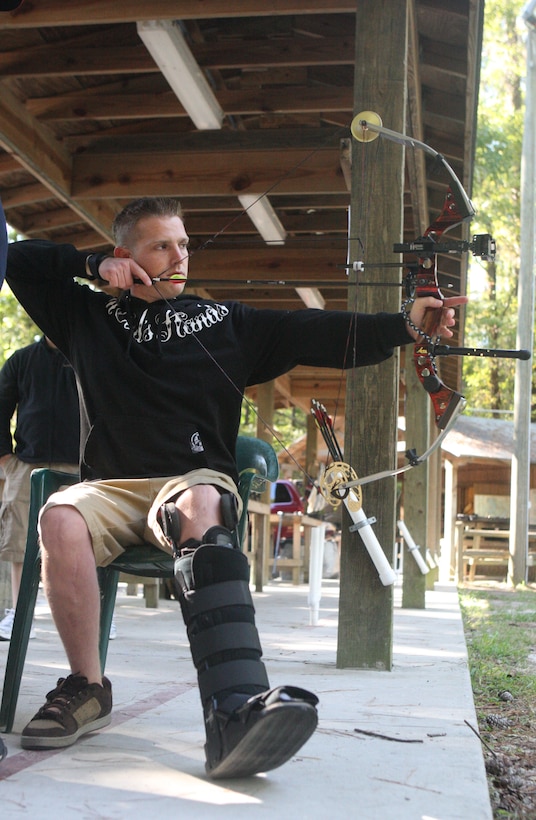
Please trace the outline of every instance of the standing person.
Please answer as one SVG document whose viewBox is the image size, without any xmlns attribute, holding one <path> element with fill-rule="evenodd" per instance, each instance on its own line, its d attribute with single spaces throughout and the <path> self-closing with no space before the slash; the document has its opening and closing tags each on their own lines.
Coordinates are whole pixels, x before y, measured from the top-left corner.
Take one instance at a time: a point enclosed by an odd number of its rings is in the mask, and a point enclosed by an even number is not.
<svg viewBox="0 0 536 820">
<path fill-rule="evenodd" d="M 0 622 L 0 641 L 10 641 L 20 585 L 27 538 L 31 471 L 39 467 L 50 467 L 77 474 L 79 467 L 79 402 L 74 372 L 66 358 L 47 337 L 18 350 L 6 361 L 0 372 L 0 463 L 5 475 L 5 483 L 0 511 L 0 560 L 11 562 L 12 608 L 6 609 L 4 618 Z M 12 436 L 11 423 L 16 413 L 16 425 Z M 35 637 L 33 628 L 30 637 Z"/>
<path fill-rule="evenodd" d="M 8 243 L 7 232 L 7 227 L 4 213 L 1 201 L 0 202 L 0 289 L 1 289 L 5 276 L 6 263 L 7 257 L 7 247 Z"/>
<path fill-rule="evenodd" d="M 98 646 L 100 600 L 94 564 L 105 565 L 128 546 L 147 540 L 175 556 L 175 574 L 181 590 L 180 603 L 197 672 L 206 732 L 206 768 L 211 777 L 241 777 L 272 769 L 288 760 L 312 734 L 317 724 L 316 695 L 289 685 L 270 689 L 254 618 L 247 556 L 233 547 L 232 530 L 239 500 L 234 456 L 243 394 L 247 386 L 271 380 L 298 364 L 334 367 L 373 365 L 391 356 L 395 347 L 413 342 L 417 336 L 401 314 L 368 315 L 310 309 L 293 311 L 257 310 L 234 301 L 215 302 L 184 292 L 188 271 L 188 240 L 178 199 L 148 197 L 129 204 L 114 219 L 115 255 L 85 254 L 72 247 L 36 240 L 10 245 L 7 278 L 13 292 L 37 324 L 49 335 L 72 363 L 81 387 L 82 447 L 81 469 L 83 482 L 51 496 L 41 511 L 40 526 L 45 585 L 54 617 L 71 669 L 22 732 L 22 747 L 41 749 L 68 746 L 83 734 L 109 724 L 112 705 L 111 681 L 101 675 Z M 416 300 L 410 312 L 412 325 L 419 326 L 427 309 L 440 310 L 439 333 L 451 337 L 455 305 L 468 301 L 463 297 L 440 301 L 430 297 Z M 76 282 L 74 278 L 99 279 L 122 290 L 121 296 L 109 296 Z M 346 360 L 348 334 L 354 338 L 357 362 Z M 171 535 L 166 525 L 167 514 L 174 520 Z"/>
<path fill-rule="evenodd" d="M 7 256 L 7 227 L 5 219 L 5 216 L 2 205 L 0 200 L 0 290 L 4 281 Z M 7 754 L 7 750 L 3 740 L 0 737 L 0 763 Z"/>
</svg>

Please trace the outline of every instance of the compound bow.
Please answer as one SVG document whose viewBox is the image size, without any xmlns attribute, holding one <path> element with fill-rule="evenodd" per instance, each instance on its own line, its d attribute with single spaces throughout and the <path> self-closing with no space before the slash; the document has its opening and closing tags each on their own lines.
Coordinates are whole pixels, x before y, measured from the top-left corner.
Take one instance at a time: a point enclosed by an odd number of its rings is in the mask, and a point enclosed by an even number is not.
<svg viewBox="0 0 536 820">
<path fill-rule="evenodd" d="M 334 432 L 332 422 L 324 407 L 313 399 L 311 411 L 322 434 L 333 462 L 326 469 L 319 482 L 322 495 L 334 507 L 344 503 L 353 521 L 352 530 L 358 530 L 384 585 L 393 584 L 395 576 L 370 525 L 375 519 L 366 517 L 362 509 L 361 486 L 383 478 L 398 475 L 425 461 L 439 446 L 466 404 L 464 396 L 443 383 L 438 373 L 435 361 L 436 355 L 461 355 L 529 359 L 531 352 L 524 350 L 499 350 L 451 347 L 439 344 L 437 334 L 442 308 L 426 311 L 422 327 L 415 327 L 409 317 L 409 306 L 416 297 L 431 296 L 444 301 L 439 284 L 437 262 L 438 254 L 455 254 L 471 252 L 483 260 L 492 260 L 495 255 L 495 242 L 489 234 L 474 235 L 471 242 L 445 239 L 444 235 L 455 226 L 471 220 L 475 213 L 473 206 L 456 174 L 442 155 L 424 143 L 384 127 L 378 115 L 366 110 L 352 120 L 351 131 L 355 139 L 361 142 L 369 142 L 381 135 L 398 143 L 422 149 L 446 170 L 450 181 L 441 213 L 427 229 L 422 237 L 408 243 L 397 243 L 392 247 L 395 253 L 417 255 L 417 264 L 408 265 L 405 284 L 407 299 L 402 306 L 406 321 L 420 335 L 414 346 L 413 358 L 418 378 L 432 401 L 436 426 L 441 431 L 431 446 L 419 457 L 414 449 L 406 452 L 408 463 L 403 467 L 358 478 L 353 468 L 345 462 Z M 353 266 L 356 271 L 364 269 L 363 263 L 357 262 Z"/>
<path fill-rule="evenodd" d="M 474 208 L 458 177 L 444 156 L 423 142 L 383 127 L 381 119 L 375 112 L 363 111 L 352 120 L 351 129 L 353 137 L 360 142 L 369 142 L 381 135 L 389 140 L 414 148 L 419 148 L 429 154 L 448 173 L 449 185 L 441 213 L 426 230 L 423 236 L 409 243 L 394 243 L 393 252 L 417 255 L 417 266 L 408 266 L 406 277 L 406 292 L 410 294 L 403 306 L 406 320 L 420 336 L 413 349 L 413 360 L 419 380 L 430 397 L 433 405 L 436 426 L 441 432 L 422 456 L 410 449 L 405 453 L 409 464 L 394 470 L 389 470 L 340 483 L 340 491 L 402 473 L 423 462 L 437 449 L 466 405 L 465 397 L 445 384 L 439 376 L 435 361 L 436 355 L 463 355 L 529 359 L 531 354 L 525 350 L 500 350 L 451 347 L 439 344 L 436 335 L 442 308 L 427 310 L 422 328 L 413 326 L 406 310 L 416 297 L 432 296 L 444 300 L 439 284 L 437 261 L 439 254 L 457 254 L 469 252 L 487 262 L 495 257 L 495 242 L 489 234 L 473 235 L 472 241 L 445 239 L 444 235 L 461 223 L 470 221 L 475 214 Z"/>
</svg>

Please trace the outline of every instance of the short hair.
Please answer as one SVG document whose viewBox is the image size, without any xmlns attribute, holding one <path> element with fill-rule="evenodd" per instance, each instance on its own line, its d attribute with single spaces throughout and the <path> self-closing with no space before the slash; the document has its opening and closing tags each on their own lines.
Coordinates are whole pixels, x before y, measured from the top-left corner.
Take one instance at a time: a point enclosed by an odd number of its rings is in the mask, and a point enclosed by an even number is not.
<svg viewBox="0 0 536 820">
<path fill-rule="evenodd" d="M 135 229 L 139 221 L 150 216 L 165 217 L 172 217 L 176 216 L 182 219 L 183 213 L 180 201 L 172 197 L 145 197 L 133 201 L 126 205 L 115 217 L 112 224 L 112 231 L 116 246 L 127 246 L 131 234 Z"/>
</svg>

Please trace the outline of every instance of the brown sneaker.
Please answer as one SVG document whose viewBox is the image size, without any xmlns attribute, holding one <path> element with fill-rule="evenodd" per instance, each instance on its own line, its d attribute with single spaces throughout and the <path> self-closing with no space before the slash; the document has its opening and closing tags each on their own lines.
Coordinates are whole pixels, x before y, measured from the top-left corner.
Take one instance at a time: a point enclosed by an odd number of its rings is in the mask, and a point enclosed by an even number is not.
<svg viewBox="0 0 536 820">
<path fill-rule="evenodd" d="M 45 749 L 65 747 L 71 745 L 82 735 L 101 728 L 109 724 L 111 720 L 112 698 L 111 683 L 105 676 L 101 685 L 96 683 L 88 684 L 87 678 L 71 674 L 66 678 L 60 678 L 57 683 L 57 687 L 46 695 L 46 702 L 23 730 L 21 738 L 21 746 L 25 749 Z"/>
</svg>

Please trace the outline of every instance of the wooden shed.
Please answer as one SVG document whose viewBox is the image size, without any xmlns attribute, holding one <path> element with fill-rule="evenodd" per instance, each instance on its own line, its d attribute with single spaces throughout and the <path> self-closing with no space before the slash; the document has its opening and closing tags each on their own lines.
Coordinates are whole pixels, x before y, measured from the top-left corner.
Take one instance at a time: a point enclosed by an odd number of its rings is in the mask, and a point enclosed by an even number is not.
<svg viewBox="0 0 536 820">
<path fill-rule="evenodd" d="M 509 517 L 510 491 L 514 428 L 513 421 L 500 419 L 463 416 L 456 421 L 454 428 L 442 444 L 443 461 L 450 464 L 455 475 L 456 497 L 456 514 L 468 514 L 486 517 Z M 536 424 L 531 424 L 531 466 L 530 470 L 531 506 L 530 523 L 536 525 L 536 449 Z"/>
<path fill-rule="evenodd" d="M 510 543 L 510 501 L 512 456 L 514 451 L 514 422 L 509 420 L 463 416 L 457 420 L 453 429 L 442 444 L 442 462 L 445 479 L 444 508 L 444 532 L 442 552 L 445 573 L 458 580 L 468 577 L 474 580 L 477 563 L 479 572 L 485 571 L 485 566 L 504 567 L 508 564 L 513 547 Z M 529 579 L 533 577 L 536 554 L 536 424 L 532 424 L 530 438 L 530 470 L 529 521 L 528 533 L 520 534 L 521 543 L 515 549 L 523 548 L 527 538 Z M 503 575 L 501 569 L 493 573 Z"/>
</svg>

